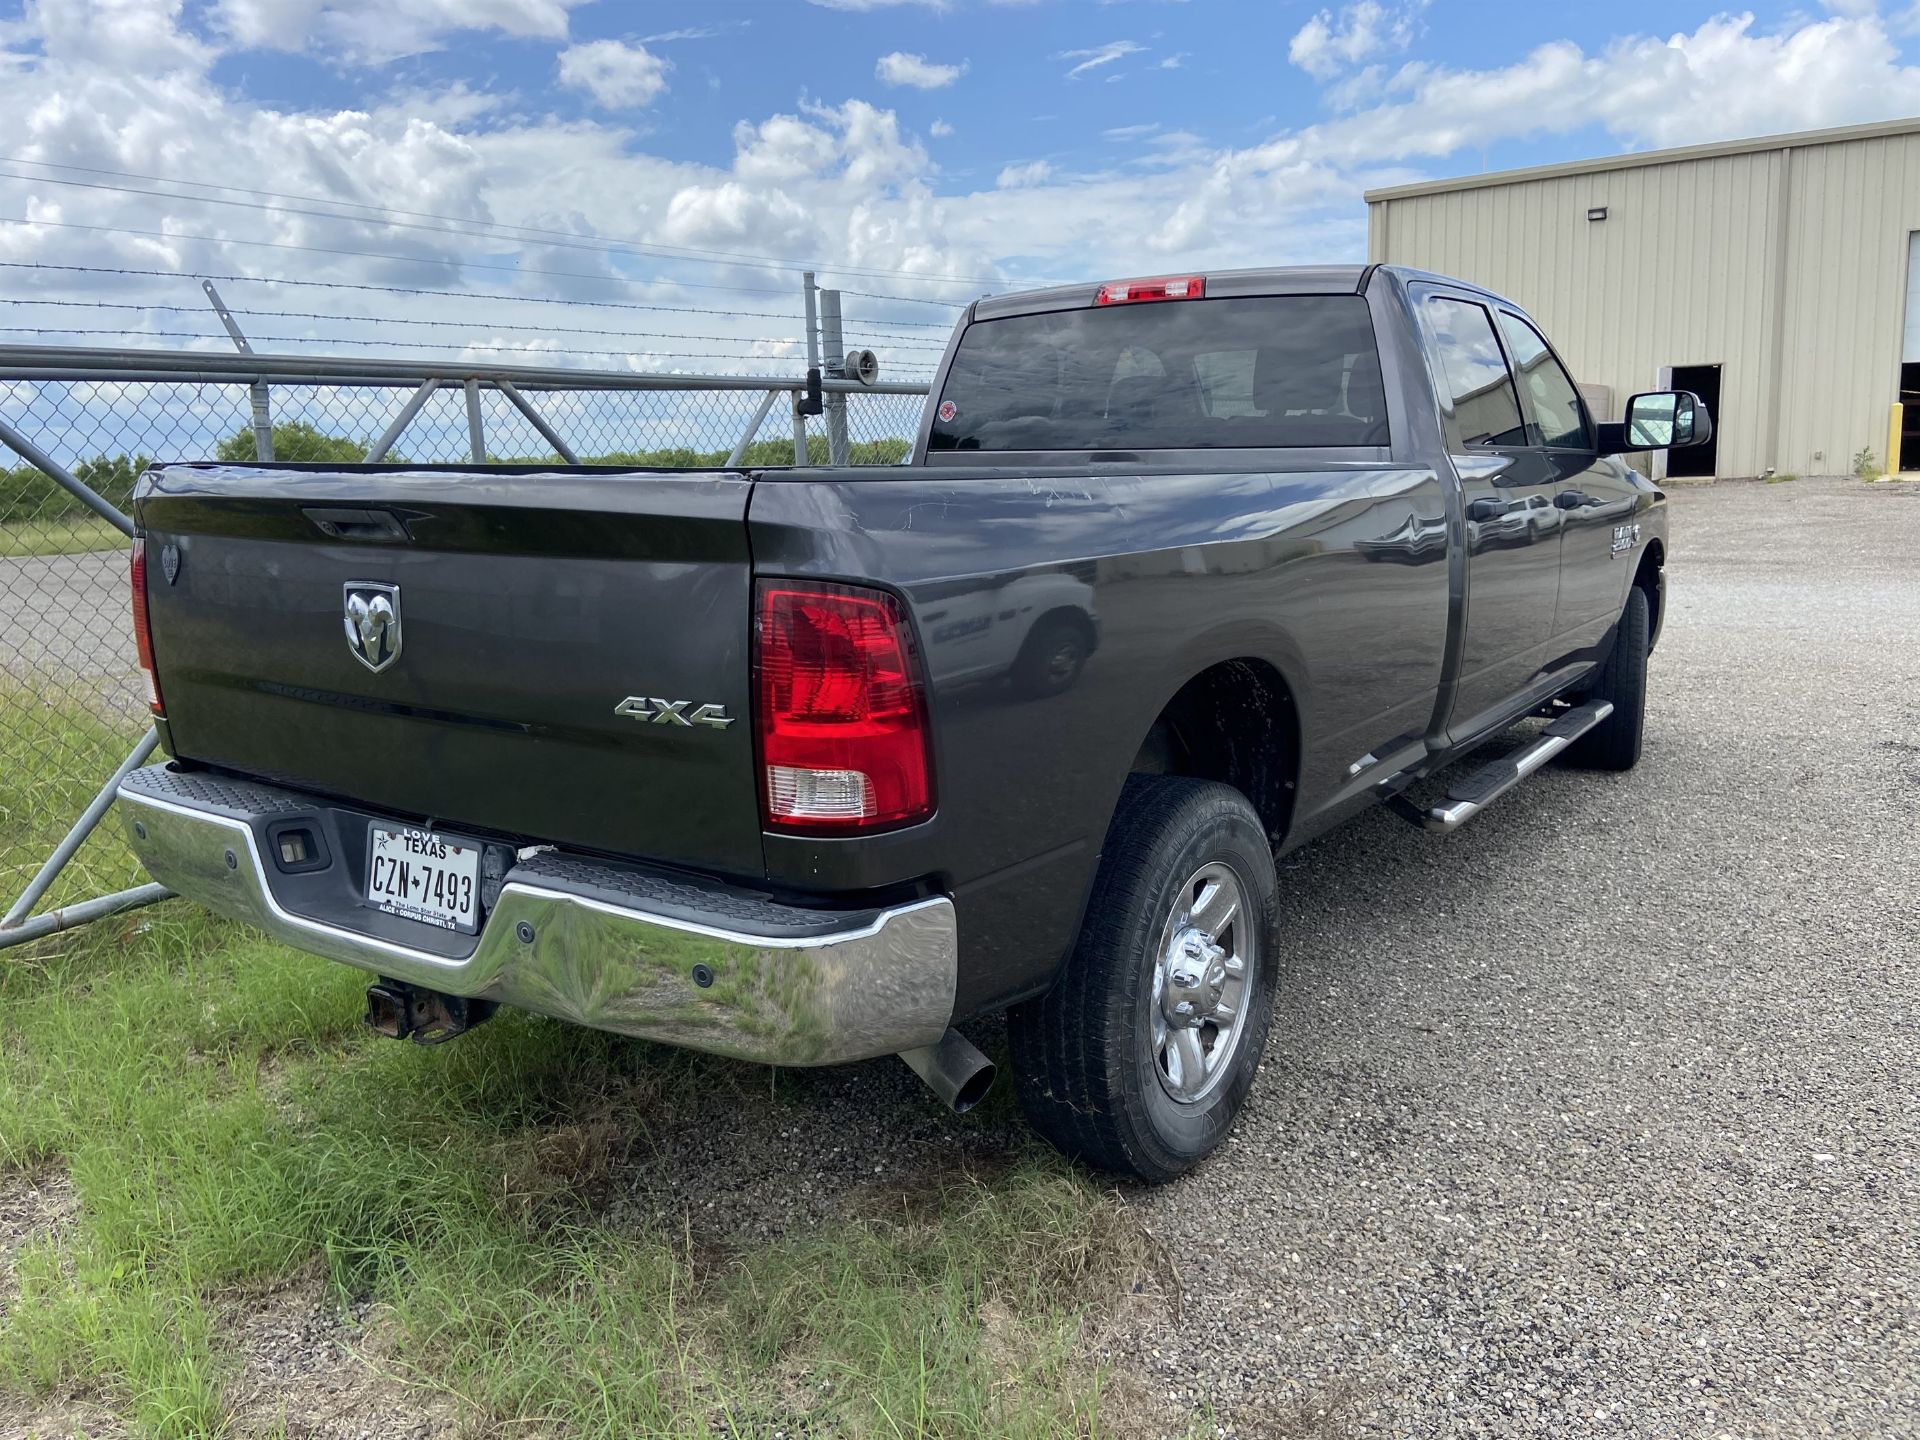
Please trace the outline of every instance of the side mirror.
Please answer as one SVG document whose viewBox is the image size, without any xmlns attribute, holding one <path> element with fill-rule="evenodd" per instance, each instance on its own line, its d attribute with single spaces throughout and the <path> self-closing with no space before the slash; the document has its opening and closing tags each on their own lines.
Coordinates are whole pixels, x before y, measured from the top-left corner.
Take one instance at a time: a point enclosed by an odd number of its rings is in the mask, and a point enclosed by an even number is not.
<svg viewBox="0 0 1920 1440">
<path fill-rule="evenodd" d="M 1697 446 L 1711 440 L 1713 433 L 1712 419 L 1704 403 L 1694 394 L 1683 390 L 1639 393 L 1628 399 L 1624 421 L 1601 425 L 1601 452 L 1609 454 Z"/>
</svg>

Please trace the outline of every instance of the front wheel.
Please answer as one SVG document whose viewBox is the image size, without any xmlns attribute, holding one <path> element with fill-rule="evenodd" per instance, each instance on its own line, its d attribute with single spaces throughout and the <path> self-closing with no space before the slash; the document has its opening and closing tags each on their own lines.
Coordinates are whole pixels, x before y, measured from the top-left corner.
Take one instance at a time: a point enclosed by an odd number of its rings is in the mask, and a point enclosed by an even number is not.
<svg viewBox="0 0 1920 1440">
<path fill-rule="evenodd" d="M 1136 776 L 1129 779 L 1107 839 L 1080 939 L 1052 991 L 1011 1011 L 1008 1026 L 1019 1097 L 1030 1123 L 1057 1148 L 1102 1168 L 1158 1184 L 1185 1173 L 1223 1142 L 1251 1086 L 1271 1019 L 1277 962 L 1277 887 L 1271 852 L 1260 820 L 1245 796 L 1225 785 L 1180 777 Z"/>
<path fill-rule="evenodd" d="M 1567 764 L 1583 768 L 1622 771 L 1635 767 L 1642 753 L 1650 630 L 1650 607 L 1646 590 L 1637 585 L 1630 589 L 1609 655 L 1596 672 L 1586 698 L 1611 701 L 1614 712 L 1567 748 L 1564 757 Z"/>
</svg>

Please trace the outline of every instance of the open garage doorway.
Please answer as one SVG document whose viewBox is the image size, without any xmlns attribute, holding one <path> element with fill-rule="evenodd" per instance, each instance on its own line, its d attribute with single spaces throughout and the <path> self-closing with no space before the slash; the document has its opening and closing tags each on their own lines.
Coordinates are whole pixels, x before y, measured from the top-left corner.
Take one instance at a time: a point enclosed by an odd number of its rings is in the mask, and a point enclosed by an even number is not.
<svg viewBox="0 0 1920 1440">
<path fill-rule="evenodd" d="M 1671 389 L 1695 393 L 1704 402 L 1714 422 L 1714 438 L 1704 445 L 1675 449 L 1668 452 L 1666 474 L 1677 477 L 1711 477 L 1717 474 L 1717 448 L 1724 421 L 1721 410 L 1721 365 L 1717 363 L 1671 367 Z"/>
</svg>

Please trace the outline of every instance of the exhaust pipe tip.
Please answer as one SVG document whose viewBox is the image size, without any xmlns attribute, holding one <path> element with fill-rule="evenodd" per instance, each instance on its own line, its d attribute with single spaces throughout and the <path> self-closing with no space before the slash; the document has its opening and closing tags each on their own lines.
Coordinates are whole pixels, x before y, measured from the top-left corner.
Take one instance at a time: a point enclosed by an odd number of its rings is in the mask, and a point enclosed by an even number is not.
<svg viewBox="0 0 1920 1440">
<path fill-rule="evenodd" d="M 950 1110 L 957 1114 L 965 1114 L 976 1106 L 992 1088 L 997 1072 L 992 1061 L 956 1030 L 949 1028 L 935 1045 L 900 1052 L 899 1058 L 915 1072 Z"/>
</svg>

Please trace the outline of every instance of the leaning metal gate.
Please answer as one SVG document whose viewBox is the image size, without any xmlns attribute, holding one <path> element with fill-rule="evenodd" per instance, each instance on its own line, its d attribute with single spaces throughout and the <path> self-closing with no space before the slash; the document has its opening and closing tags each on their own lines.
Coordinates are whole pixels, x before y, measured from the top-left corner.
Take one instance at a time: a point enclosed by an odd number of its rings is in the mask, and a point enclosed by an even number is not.
<svg viewBox="0 0 1920 1440">
<path fill-rule="evenodd" d="M 714 464 L 888 463 L 904 458 L 916 432 L 926 385 L 859 382 L 816 370 L 803 379 L 600 372 L 525 366 L 376 362 L 328 357 L 0 347 L 0 443 L 25 463 L 0 470 L 0 789 L 0 884 L 16 897 L 0 921 L 0 948 L 18 945 L 169 896 L 165 887 L 144 882 L 127 848 L 100 828 L 124 776 L 150 759 L 156 747 L 132 646 L 126 554 L 133 526 L 126 512 L 133 481 L 151 459 L 280 459 L 497 463 Z M 791 434 L 762 439 L 776 407 L 785 404 Z"/>
</svg>

